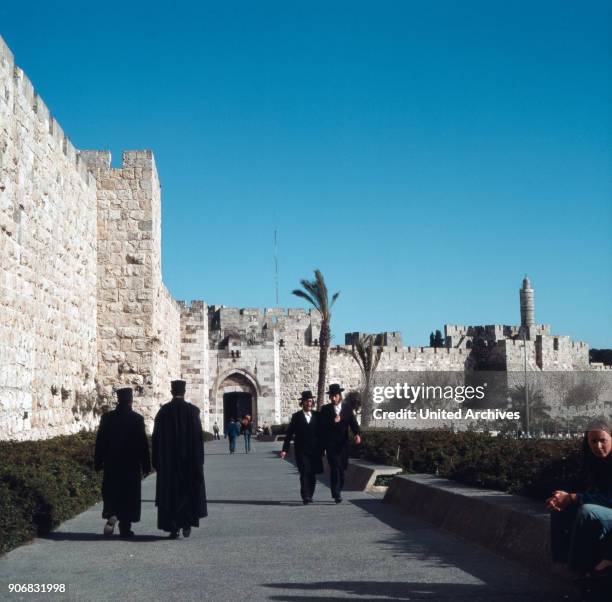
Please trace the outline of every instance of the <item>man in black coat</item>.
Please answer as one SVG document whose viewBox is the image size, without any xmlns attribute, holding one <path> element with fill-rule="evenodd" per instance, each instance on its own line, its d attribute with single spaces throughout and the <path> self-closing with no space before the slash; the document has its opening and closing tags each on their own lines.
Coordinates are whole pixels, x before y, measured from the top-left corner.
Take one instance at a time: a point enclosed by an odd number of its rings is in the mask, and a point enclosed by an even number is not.
<svg viewBox="0 0 612 602">
<path fill-rule="evenodd" d="M 311 391 L 302 391 L 300 402 L 302 410 L 293 414 L 287 431 L 280 456 L 284 459 L 289 451 L 291 441 L 294 437 L 294 453 L 296 462 L 300 475 L 300 492 L 304 504 L 312 503 L 316 484 L 316 474 L 323 472 L 322 459 L 322 450 L 319 442 L 318 431 L 318 413 L 312 410 L 314 399 Z"/>
<path fill-rule="evenodd" d="M 102 416 L 96 440 L 94 464 L 96 470 L 104 469 L 102 489 L 103 501 L 103 518 L 107 519 L 103 534 L 110 537 L 113 533 L 116 522 L 119 521 L 119 529 L 121 537 L 132 537 L 131 523 L 140 521 L 141 509 L 141 478 L 151 472 L 150 454 L 143 417 L 132 410 L 133 392 L 131 388 L 121 388 L 116 391 L 118 400 L 117 408 Z"/>
<path fill-rule="evenodd" d="M 341 493 L 344 486 L 344 473 L 348 466 L 348 457 L 349 427 L 354 436 L 354 440 L 357 445 L 361 444 L 360 430 L 354 412 L 350 406 L 342 403 L 342 393 L 344 389 L 338 384 L 331 384 L 327 392 L 331 402 L 322 407 L 319 413 L 320 439 L 325 450 L 330 469 L 331 488 L 332 496 L 337 504 L 342 501 Z"/>
<path fill-rule="evenodd" d="M 156 504 L 158 508 L 158 529 L 170 532 L 170 539 L 176 539 L 181 528 L 184 537 L 189 537 L 192 527 L 199 527 L 199 519 L 207 516 L 207 504 L 203 469 L 204 457 L 203 436 L 199 409 L 184 399 L 186 384 L 184 380 L 171 381 L 172 400 L 161 407 L 155 419 L 153 435 L 153 465 L 157 472 L 156 489 Z"/>
</svg>

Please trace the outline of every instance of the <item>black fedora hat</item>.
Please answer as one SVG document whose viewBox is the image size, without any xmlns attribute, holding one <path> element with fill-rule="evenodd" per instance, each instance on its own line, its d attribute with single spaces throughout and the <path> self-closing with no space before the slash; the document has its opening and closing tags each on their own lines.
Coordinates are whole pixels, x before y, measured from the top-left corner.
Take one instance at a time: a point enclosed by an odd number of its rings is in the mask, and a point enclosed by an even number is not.
<svg viewBox="0 0 612 602">
<path fill-rule="evenodd" d="M 336 383 L 334 383 L 329 385 L 329 390 L 325 393 L 330 396 L 334 395 L 342 393 L 345 389 L 340 387 L 340 385 Z"/>
<path fill-rule="evenodd" d="M 306 391 L 302 391 L 301 396 L 299 401 L 300 405 L 306 400 L 310 399 L 315 400 L 314 396 L 310 390 L 304 390 Z"/>
</svg>

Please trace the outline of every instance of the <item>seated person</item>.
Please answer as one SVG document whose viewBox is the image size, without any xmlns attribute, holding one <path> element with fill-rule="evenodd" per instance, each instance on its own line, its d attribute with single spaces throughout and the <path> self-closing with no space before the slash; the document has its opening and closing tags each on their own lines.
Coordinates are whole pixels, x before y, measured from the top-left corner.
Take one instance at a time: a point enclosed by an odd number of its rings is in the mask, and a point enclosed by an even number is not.
<svg viewBox="0 0 612 602">
<path fill-rule="evenodd" d="M 571 493 L 557 490 L 545 503 L 551 511 L 551 545 L 553 562 L 567 563 L 570 569 L 582 574 L 590 573 L 594 577 L 612 572 L 612 484 L 612 430 L 607 422 L 599 420 L 590 424 L 584 435 L 583 445 L 584 469 L 587 480 L 587 486 L 584 492 Z"/>
</svg>

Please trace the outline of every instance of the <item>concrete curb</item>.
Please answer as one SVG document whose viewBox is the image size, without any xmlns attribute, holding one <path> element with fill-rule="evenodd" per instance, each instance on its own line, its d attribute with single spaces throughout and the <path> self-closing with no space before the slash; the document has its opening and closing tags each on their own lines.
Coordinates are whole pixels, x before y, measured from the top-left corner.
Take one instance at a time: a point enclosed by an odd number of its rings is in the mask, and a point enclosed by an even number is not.
<svg viewBox="0 0 612 602">
<path fill-rule="evenodd" d="M 474 488 L 431 475 L 417 474 L 397 476 L 392 480 L 383 501 L 396 506 L 406 512 L 471 541 L 475 542 L 505 557 L 526 565 L 543 570 L 558 576 L 568 577 L 569 573 L 564 568 L 552 563 L 550 549 L 550 518 L 543 504 L 521 497 L 495 491 Z"/>
<path fill-rule="evenodd" d="M 376 464 L 361 460 L 356 460 L 350 459 L 348 467 L 345 473 L 345 484 L 344 489 L 350 491 L 375 492 L 384 492 L 388 488 L 375 486 L 374 484 L 378 476 L 383 475 L 396 475 L 402 472 L 402 468 L 385 465 Z M 325 475 L 329 480 L 329 465 L 325 457 L 323 462 Z"/>
</svg>

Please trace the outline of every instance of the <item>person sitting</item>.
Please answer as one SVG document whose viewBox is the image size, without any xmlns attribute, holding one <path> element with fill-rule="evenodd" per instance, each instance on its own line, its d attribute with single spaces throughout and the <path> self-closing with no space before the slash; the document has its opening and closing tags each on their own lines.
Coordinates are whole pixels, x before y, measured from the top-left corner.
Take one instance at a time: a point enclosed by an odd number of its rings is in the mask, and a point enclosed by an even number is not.
<svg viewBox="0 0 612 602">
<path fill-rule="evenodd" d="M 612 570 L 612 546 L 610 545 L 612 536 L 612 430 L 610 425 L 602 419 L 589 424 L 584 435 L 583 443 L 584 469 L 587 480 L 587 486 L 584 492 L 555 491 L 545 504 L 551 511 L 551 548 L 553 562 L 567 563 L 570 569 L 584 575 L 597 576 L 608 575 Z"/>
</svg>

